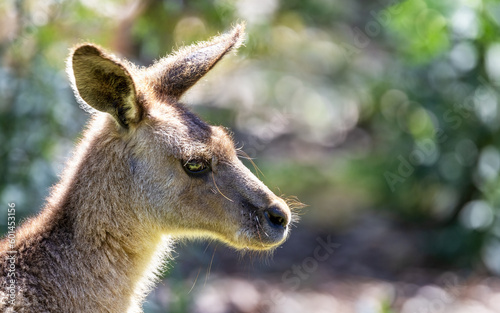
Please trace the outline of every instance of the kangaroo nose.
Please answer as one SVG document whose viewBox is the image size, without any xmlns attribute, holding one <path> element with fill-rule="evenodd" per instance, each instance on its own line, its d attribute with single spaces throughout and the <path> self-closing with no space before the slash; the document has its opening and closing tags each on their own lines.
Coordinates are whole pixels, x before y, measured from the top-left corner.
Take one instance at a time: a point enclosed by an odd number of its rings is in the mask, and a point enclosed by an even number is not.
<svg viewBox="0 0 500 313">
<path fill-rule="evenodd" d="M 271 226 L 277 228 L 286 228 L 289 222 L 289 217 L 284 208 L 281 207 L 277 205 L 273 205 L 264 211 L 264 215 Z"/>
</svg>

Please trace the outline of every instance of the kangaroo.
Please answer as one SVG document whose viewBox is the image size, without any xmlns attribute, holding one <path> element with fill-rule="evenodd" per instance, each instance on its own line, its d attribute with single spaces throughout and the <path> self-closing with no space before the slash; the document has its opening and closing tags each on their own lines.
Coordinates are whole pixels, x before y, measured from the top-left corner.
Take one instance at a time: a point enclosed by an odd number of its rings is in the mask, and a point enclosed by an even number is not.
<svg viewBox="0 0 500 313">
<path fill-rule="evenodd" d="M 155 282 L 156 274 L 172 250 L 176 240 L 188 237 L 217 239 L 238 250 L 271 251 L 286 240 L 293 217 L 287 202 L 272 192 L 241 163 L 230 134 L 222 127 L 210 126 L 179 102 L 179 98 L 227 54 L 241 45 L 244 35 L 244 25 L 237 25 L 229 32 L 208 41 L 185 47 L 145 68 L 140 68 L 107 52 L 94 44 L 82 44 L 72 49 L 67 64 L 67 71 L 78 103 L 93 113 L 84 133 L 62 175 L 60 182 L 53 187 L 44 207 L 38 215 L 28 220 L 15 231 L 15 241 L 4 238 L 0 243 L 0 301 L 0 312 L 142 312 L 141 303 Z"/>
</svg>

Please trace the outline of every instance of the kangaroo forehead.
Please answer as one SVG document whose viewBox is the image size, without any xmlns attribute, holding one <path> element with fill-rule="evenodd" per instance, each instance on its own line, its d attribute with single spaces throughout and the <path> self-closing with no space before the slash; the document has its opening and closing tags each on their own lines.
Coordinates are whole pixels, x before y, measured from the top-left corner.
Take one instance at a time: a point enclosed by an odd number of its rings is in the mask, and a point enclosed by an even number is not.
<svg viewBox="0 0 500 313">
<path fill-rule="evenodd" d="M 178 150 L 181 154 L 177 157 L 184 160 L 197 159 L 201 159 L 210 160 L 215 157 L 220 161 L 229 161 L 237 155 L 234 147 L 234 143 L 231 137 L 223 127 L 217 126 L 212 126 L 207 124 L 210 130 L 209 135 L 200 138 L 198 134 L 189 134 L 188 137 L 193 136 L 190 140 L 176 140 L 175 143 L 181 143 L 182 145 Z M 188 133 L 192 131 L 191 128 Z"/>
<path fill-rule="evenodd" d="M 207 123 L 186 108 L 179 106 L 162 108 L 159 115 L 155 118 L 159 124 L 156 132 L 161 136 L 160 140 L 167 144 L 169 150 L 179 159 L 193 159 L 198 158 L 209 159 L 216 157 L 221 160 L 233 158 L 236 154 L 233 140 L 231 136 L 225 128 L 220 126 L 213 126 Z"/>
<path fill-rule="evenodd" d="M 187 145 L 186 149 L 182 149 L 187 152 L 181 157 L 184 159 L 200 158 L 205 159 L 211 159 L 216 156 L 220 161 L 227 160 L 231 160 L 236 154 L 236 152 L 232 138 L 225 128 L 220 126 L 214 126 L 204 123 L 209 128 L 197 129 L 204 134 L 202 137 L 192 129 L 189 129 L 191 140 L 190 142 L 183 142 Z"/>
</svg>

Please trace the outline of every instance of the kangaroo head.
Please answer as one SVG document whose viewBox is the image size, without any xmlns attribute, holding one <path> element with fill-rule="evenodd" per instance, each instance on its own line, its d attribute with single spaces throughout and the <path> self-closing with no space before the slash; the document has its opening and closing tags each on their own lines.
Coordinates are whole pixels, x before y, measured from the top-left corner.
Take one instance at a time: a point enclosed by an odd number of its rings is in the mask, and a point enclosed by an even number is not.
<svg viewBox="0 0 500 313">
<path fill-rule="evenodd" d="M 69 59 L 68 70 L 76 96 L 80 103 L 94 108 L 102 126 L 100 131 L 109 143 L 119 149 L 122 163 L 127 164 L 122 183 L 130 186 L 133 194 L 126 200 L 144 224 L 175 236 L 207 236 L 219 239 L 238 249 L 266 250 L 277 246 L 286 239 L 292 215 L 285 201 L 275 195 L 240 162 L 231 137 L 224 128 L 208 125 L 179 102 L 179 98 L 202 77 L 227 53 L 241 44 L 244 34 L 243 26 L 239 25 L 227 34 L 216 37 L 209 41 L 186 47 L 146 68 L 139 68 L 128 62 L 121 60 L 92 44 L 83 44 L 74 49 Z"/>
</svg>

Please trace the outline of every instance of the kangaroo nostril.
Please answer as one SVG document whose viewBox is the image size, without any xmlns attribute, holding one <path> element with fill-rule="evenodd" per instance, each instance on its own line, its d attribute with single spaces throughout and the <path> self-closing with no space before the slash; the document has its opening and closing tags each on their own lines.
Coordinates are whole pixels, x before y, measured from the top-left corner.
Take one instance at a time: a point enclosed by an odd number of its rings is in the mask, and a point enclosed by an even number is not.
<svg viewBox="0 0 500 313">
<path fill-rule="evenodd" d="M 276 227 L 285 228 L 288 224 L 288 218 L 285 212 L 279 208 L 275 206 L 272 206 L 264 211 L 264 214 L 267 220 L 271 226 Z"/>
</svg>

